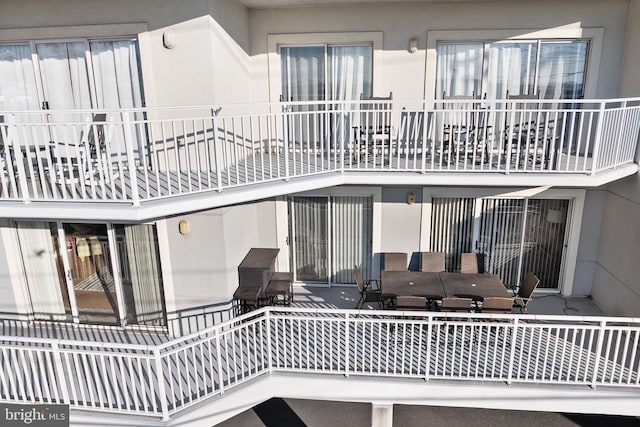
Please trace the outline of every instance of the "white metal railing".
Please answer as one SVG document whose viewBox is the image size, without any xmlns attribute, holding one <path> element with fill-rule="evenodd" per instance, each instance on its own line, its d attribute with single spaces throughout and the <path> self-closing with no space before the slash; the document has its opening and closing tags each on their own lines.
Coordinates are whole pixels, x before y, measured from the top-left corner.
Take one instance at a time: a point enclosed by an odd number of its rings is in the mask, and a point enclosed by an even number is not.
<svg viewBox="0 0 640 427">
<path fill-rule="evenodd" d="M 155 109 L 0 112 L 0 199 L 29 201 L 40 200 L 124 202 L 137 205 L 149 200 L 297 177 L 326 173 L 348 173 L 364 171 L 511 173 L 593 174 L 634 161 L 640 126 L 640 98 L 600 100 L 394 101 L 382 106 L 367 101 L 261 104 Z"/>
<path fill-rule="evenodd" d="M 597 387 L 611 386 L 640 390 L 640 319 L 563 316 L 499 315 L 280 308 L 268 307 L 194 333 L 154 346 L 6 336 L 0 337 L 0 400 L 7 402 L 67 403 L 78 409 L 156 416 L 166 418 L 211 396 L 233 392 L 234 387 L 256 377 L 280 371 L 324 375 L 359 375 L 430 380 L 482 381 L 527 384 L 541 384 Z"/>
</svg>

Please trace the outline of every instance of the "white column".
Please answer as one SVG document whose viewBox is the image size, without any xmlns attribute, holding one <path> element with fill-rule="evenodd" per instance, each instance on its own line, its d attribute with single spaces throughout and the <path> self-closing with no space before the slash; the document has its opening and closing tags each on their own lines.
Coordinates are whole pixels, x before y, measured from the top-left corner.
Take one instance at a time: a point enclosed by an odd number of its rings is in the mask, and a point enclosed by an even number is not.
<svg viewBox="0 0 640 427">
<path fill-rule="evenodd" d="M 392 427 L 393 423 L 393 404 L 384 404 L 372 403 L 372 408 L 371 427 Z"/>
</svg>

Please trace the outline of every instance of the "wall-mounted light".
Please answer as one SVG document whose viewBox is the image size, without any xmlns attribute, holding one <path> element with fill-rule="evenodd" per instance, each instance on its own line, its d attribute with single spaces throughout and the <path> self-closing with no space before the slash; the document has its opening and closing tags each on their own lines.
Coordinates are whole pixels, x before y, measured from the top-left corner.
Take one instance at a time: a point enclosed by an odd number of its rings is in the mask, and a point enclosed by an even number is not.
<svg viewBox="0 0 640 427">
<path fill-rule="evenodd" d="M 167 49 L 172 49 L 174 48 L 176 43 L 175 40 L 175 35 L 173 30 L 171 29 L 166 29 L 168 30 L 164 31 L 162 36 L 163 46 Z"/>
<path fill-rule="evenodd" d="M 546 221 L 553 224 L 561 224 L 565 223 L 566 218 L 563 210 L 550 208 L 547 211 L 546 217 Z"/>
<path fill-rule="evenodd" d="M 181 235 L 185 235 L 189 234 L 190 230 L 189 226 L 189 222 L 186 220 L 181 220 L 179 223 L 179 232 Z"/>
<path fill-rule="evenodd" d="M 409 192 L 407 196 L 407 204 L 411 205 L 415 203 L 416 199 L 416 196 L 414 192 Z"/>
<path fill-rule="evenodd" d="M 416 52 L 418 48 L 418 42 L 417 38 L 411 38 L 410 40 L 409 38 L 408 48 L 408 52 L 412 54 Z"/>
</svg>

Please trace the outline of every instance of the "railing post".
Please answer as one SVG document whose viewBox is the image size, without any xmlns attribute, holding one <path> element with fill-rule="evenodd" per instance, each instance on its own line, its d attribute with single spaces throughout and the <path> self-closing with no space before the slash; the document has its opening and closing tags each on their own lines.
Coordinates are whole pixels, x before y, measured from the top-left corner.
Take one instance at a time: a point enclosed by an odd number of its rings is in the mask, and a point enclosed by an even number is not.
<svg viewBox="0 0 640 427">
<path fill-rule="evenodd" d="M 288 121 L 289 114 L 291 107 L 290 105 L 286 105 L 282 107 L 283 134 L 283 151 L 284 161 L 285 177 L 285 181 L 288 182 L 290 178 L 289 169 L 289 130 Z"/>
<path fill-rule="evenodd" d="M 511 338 L 510 347 L 509 363 L 508 367 L 507 380 L 507 384 L 510 385 L 512 381 L 513 377 L 513 371 L 514 363 L 516 348 L 516 339 L 518 328 L 519 323 L 519 319 L 515 318 L 513 322 Z"/>
<path fill-rule="evenodd" d="M 224 394 L 225 390 L 224 389 L 224 382 L 222 366 L 221 347 L 220 328 L 216 328 L 216 350 L 217 368 L 219 379 L 219 384 L 220 394 Z"/>
<path fill-rule="evenodd" d="M 619 161 L 621 146 L 622 137 L 621 139 L 620 135 L 624 133 L 624 128 L 626 120 L 627 112 L 627 101 L 625 100 L 622 105 L 621 112 L 622 116 L 620 122 L 617 126 L 618 131 L 618 135 L 615 139 L 616 147 L 614 164 L 616 167 L 619 163 Z"/>
<path fill-rule="evenodd" d="M 422 121 L 423 125 L 422 128 L 422 148 L 421 169 L 421 173 L 424 174 L 426 173 L 426 166 L 427 144 L 427 133 L 428 129 L 427 126 L 428 116 L 427 103 L 425 100 L 423 103 L 423 116 Z M 434 147 L 435 141 L 433 141 L 431 148 L 432 152 L 430 156 L 432 160 L 435 154 L 434 152 L 435 145 Z"/>
<path fill-rule="evenodd" d="M 433 322 L 433 318 L 430 313 L 427 318 L 428 323 L 427 328 L 427 344 L 426 355 L 427 359 L 425 365 L 426 365 L 425 372 L 425 381 L 429 381 L 430 377 L 430 368 L 432 355 L 431 353 L 432 345 L 431 347 L 432 332 Z"/>
<path fill-rule="evenodd" d="M 15 116 L 11 114 L 6 115 L 7 133 L 7 140 L 5 144 L 13 147 L 14 158 L 10 160 L 13 161 L 17 169 L 18 183 L 22 196 L 22 201 L 26 204 L 30 203 L 29 192 L 22 151 L 22 144 L 18 136 L 18 129 L 15 123 Z M 12 165 L 4 164 L 8 171 Z M 7 154 L 10 158 L 11 151 L 7 149 Z M 9 178 L 11 177 L 12 173 L 8 173 Z"/>
<path fill-rule="evenodd" d="M 342 128 L 343 128 L 341 132 L 339 132 L 340 138 L 340 151 L 339 149 L 340 157 L 339 159 L 340 163 L 340 173 L 344 175 L 345 167 L 345 134 L 346 128 L 345 130 L 346 115 L 345 110 L 346 104 L 343 102 L 341 105 L 340 112 L 342 119 L 341 121 L 334 121 L 337 123 L 342 123 Z"/>
<path fill-rule="evenodd" d="M 137 175 L 137 168 L 134 156 L 134 140 L 131 129 L 132 124 L 131 116 L 132 112 L 123 112 L 123 120 L 124 130 L 125 146 L 126 150 L 131 190 L 132 201 L 134 206 L 140 206 L 140 200 Z"/>
<path fill-rule="evenodd" d="M 350 348 L 350 344 L 349 321 L 349 313 L 345 313 L 345 377 L 349 378 L 349 368 Z"/>
<path fill-rule="evenodd" d="M 598 338 L 596 346 L 596 352 L 594 366 L 593 370 L 591 388 L 594 389 L 596 388 L 597 384 L 598 371 L 600 363 L 600 360 L 606 327 L 606 321 L 604 320 L 600 322 L 600 328 L 598 334 Z"/>
<path fill-rule="evenodd" d="M 594 144 L 592 160 L 592 169 L 591 174 L 593 177 L 596 173 L 601 141 L 602 135 L 603 119 L 605 111 L 605 105 L 606 101 L 600 101 L 600 106 L 598 114 L 598 120 L 594 140 Z"/>
<path fill-rule="evenodd" d="M 213 148 L 215 160 L 216 170 L 217 190 L 220 194 L 223 190 L 222 175 L 221 171 L 222 169 L 220 162 L 220 154 L 218 150 L 217 123 L 217 117 L 220 111 L 221 111 L 221 107 L 212 109 L 212 122 L 213 144 Z"/>
<path fill-rule="evenodd" d="M 159 348 L 155 347 L 153 351 L 154 358 L 156 371 L 157 383 L 158 388 L 157 391 L 159 397 L 162 416 L 162 421 L 168 421 L 169 417 L 168 409 L 168 405 L 163 372 L 162 365 L 162 361 Z"/>
<path fill-rule="evenodd" d="M 270 375 L 273 371 L 272 344 L 271 332 L 272 334 L 271 325 L 271 309 L 268 309 L 265 313 L 265 317 L 267 333 L 267 345 L 268 359 L 267 364 L 268 362 L 268 371 Z"/>
<path fill-rule="evenodd" d="M 60 386 L 63 402 L 69 404 L 70 402 L 69 391 L 68 393 L 66 377 L 64 371 L 58 342 L 52 342 L 51 347 L 52 354 L 54 361 L 54 367 L 57 381 Z"/>
<path fill-rule="evenodd" d="M 508 174 L 510 173 L 511 155 L 513 140 L 515 122 L 516 104 L 515 102 L 511 102 L 511 112 L 509 128 L 507 135 L 506 140 L 504 141 L 506 153 L 505 160 L 505 173 Z M 507 111 L 505 108 L 505 115 Z"/>
</svg>

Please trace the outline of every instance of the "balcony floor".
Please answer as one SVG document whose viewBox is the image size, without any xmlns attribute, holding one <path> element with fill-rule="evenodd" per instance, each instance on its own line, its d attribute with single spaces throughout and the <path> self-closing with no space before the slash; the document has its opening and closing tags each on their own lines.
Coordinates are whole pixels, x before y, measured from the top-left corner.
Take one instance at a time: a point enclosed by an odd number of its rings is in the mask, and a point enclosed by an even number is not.
<svg viewBox="0 0 640 427">
<path fill-rule="evenodd" d="M 294 307 L 354 309 L 360 297 L 356 286 L 336 286 L 331 288 L 318 286 L 294 286 Z M 590 297 L 565 297 L 558 294 L 535 294 L 529 305 L 528 314 L 553 315 L 592 316 L 607 316 Z M 378 308 L 368 304 L 364 305 L 369 308 Z M 516 309 L 513 313 L 519 313 Z"/>
</svg>

